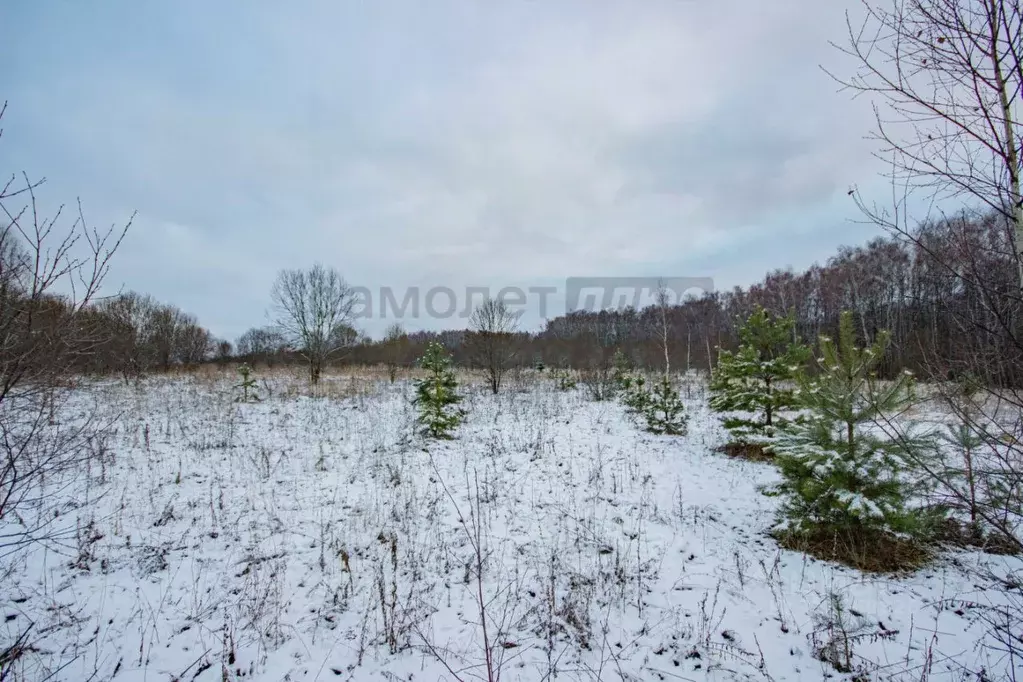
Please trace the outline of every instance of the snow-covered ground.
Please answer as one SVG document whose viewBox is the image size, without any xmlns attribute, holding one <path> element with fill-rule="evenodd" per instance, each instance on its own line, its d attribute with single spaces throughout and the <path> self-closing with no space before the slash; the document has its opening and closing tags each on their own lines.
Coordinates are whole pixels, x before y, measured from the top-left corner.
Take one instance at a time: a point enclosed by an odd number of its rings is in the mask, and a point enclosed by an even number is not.
<svg viewBox="0 0 1023 682">
<path fill-rule="evenodd" d="M 990 679 L 1003 679 L 1009 664 L 962 601 L 997 602 L 999 595 L 976 578 L 977 567 L 1018 566 L 1019 559 L 950 551 L 928 568 L 905 578 L 869 575 L 783 550 L 767 535 L 777 502 L 757 489 L 777 477 L 772 466 L 729 459 L 713 451 L 726 436 L 707 409 L 701 382 L 690 382 L 683 393 L 692 416 L 687 437 L 657 437 L 637 429 L 618 404 L 589 402 L 582 391 L 561 392 L 542 379 L 514 383 L 497 398 L 474 388 L 466 398 L 467 419 L 453 442 L 428 442 L 414 435 L 410 383 L 331 376 L 323 397 L 304 396 L 299 380 L 276 374 L 259 403 L 237 403 L 236 376 L 153 378 L 138 388 L 109 383 L 82 388 L 70 411 L 96 404 L 117 423 L 94 466 L 71 479 L 50 481 L 68 540 L 5 558 L 15 566 L 0 584 L 8 642 L 33 623 L 20 674 L 28 679 L 85 680 L 485 680 L 488 657 L 502 680 L 819 680 L 826 675 L 849 678 L 815 657 L 816 649 L 844 639 L 825 624 L 835 594 L 841 597 L 853 661 L 866 678 L 924 679 L 958 680 L 984 668 Z"/>
</svg>

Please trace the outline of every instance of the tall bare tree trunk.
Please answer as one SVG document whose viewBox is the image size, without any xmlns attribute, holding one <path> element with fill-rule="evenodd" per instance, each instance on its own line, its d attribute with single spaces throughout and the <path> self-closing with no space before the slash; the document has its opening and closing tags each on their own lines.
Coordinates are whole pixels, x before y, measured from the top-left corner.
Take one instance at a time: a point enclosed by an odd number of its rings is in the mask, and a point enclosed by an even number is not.
<svg viewBox="0 0 1023 682">
<path fill-rule="evenodd" d="M 998 0 L 988 0 L 988 22 L 990 33 L 990 50 L 988 54 L 992 67 L 994 86 L 998 93 L 1001 108 L 1007 171 L 1009 176 L 1009 185 L 1008 189 L 1014 233 L 1014 239 L 1020 290 L 1023 291 L 1023 198 L 1020 193 L 1019 152 L 1017 148 L 1011 99 L 1002 66 L 1002 55 L 999 49 L 1001 26 L 1004 20 L 1004 10 Z"/>
</svg>

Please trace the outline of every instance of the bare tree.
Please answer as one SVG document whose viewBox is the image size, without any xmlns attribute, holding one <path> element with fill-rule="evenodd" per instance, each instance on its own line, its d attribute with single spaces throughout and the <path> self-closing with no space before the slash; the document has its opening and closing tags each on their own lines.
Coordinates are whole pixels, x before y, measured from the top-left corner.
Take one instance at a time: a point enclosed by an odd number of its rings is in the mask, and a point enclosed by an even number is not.
<svg viewBox="0 0 1023 682">
<path fill-rule="evenodd" d="M 351 324 L 352 312 L 356 299 L 353 291 L 336 270 L 316 264 L 308 270 L 281 270 L 271 290 L 271 298 L 276 325 L 281 333 L 309 363 L 311 383 L 318 384 L 324 365 L 354 341 Z"/>
<path fill-rule="evenodd" d="M 213 350 L 210 332 L 199 325 L 197 319 L 174 306 L 161 304 L 148 295 L 128 292 L 102 300 L 94 308 L 106 322 L 107 328 L 103 351 L 107 358 L 106 368 L 120 372 L 125 381 L 140 380 L 149 370 L 160 369 L 166 371 L 176 364 L 193 365 L 203 362 Z"/>
<path fill-rule="evenodd" d="M 858 68 L 852 77 L 835 79 L 847 87 L 875 98 L 876 129 L 874 138 L 882 144 L 881 155 L 891 165 L 897 193 L 892 211 L 863 206 L 871 217 L 899 232 L 909 232 L 911 217 L 908 213 L 910 195 L 925 191 L 927 199 L 959 198 L 972 207 L 1003 214 L 1012 231 L 1020 286 L 1023 287 L 1023 201 L 1020 184 L 1020 97 L 1023 90 L 1023 17 L 1020 0 L 893 0 L 883 3 L 865 0 L 866 18 L 860 25 L 848 20 L 849 43 L 840 50 L 854 59 Z"/>
<path fill-rule="evenodd" d="M 509 310 L 504 301 L 489 299 L 473 310 L 469 320 L 471 332 L 466 339 L 466 343 L 472 363 L 485 371 L 493 395 L 498 393 L 505 373 L 517 353 L 515 334 L 517 327 L 517 316 Z"/>
<path fill-rule="evenodd" d="M 274 363 L 283 353 L 287 344 L 286 340 L 278 329 L 274 327 L 264 327 L 260 328 L 253 328 L 245 332 L 236 342 L 236 356 L 243 358 L 247 358 L 251 364 L 260 361 L 265 362 L 268 367 L 272 367 Z"/>
<path fill-rule="evenodd" d="M 150 297 L 131 292 L 125 293 L 100 301 L 96 308 L 110 321 L 106 351 L 113 367 L 119 372 L 126 383 L 140 380 L 151 368 L 156 360 L 152 342 L 154 327 L 152 320 L 159 305 Z"/>
<path fill-rule="evenodd" d="M 659 282 L 656 294 L 656 304 L 658 309 L 659 325 L 658 331 L 664 358 L 664 372 L 665 376 L 670 374 L 669 331 L 668 313 L 669 311 L 669 296 L 668 291 L 663 282 Z"/>
<path fill-rule="evenodd" d="M 225 339 L 215 339 L 216 354 L 216 358 L 219 363 L 224 364 L 230 361 L 233 355 L 234 348 L 232 343 Z"/>
<path fill-rule="evenodd" d="M 206 361 L 215 350 L 215 340 L 209 331 L 199 325 L 194 317 L 182 313 L 179 317 L 174 336 L 173 359 L 185 366 L 194 366 Z"/>
<path fill-rule="evenodd" d="M 191 322 L 180 309 L 172 305 L 157 305 L 153 311 L 149 322 L 151 327 L 150 340 L 154 350 L 159 368 L 165 371 L 169 370 L 179 354 L 181 346 L 181 335 L 187 325 Z M 193 339 L 187 340 L 190 344 Z"/>
<path fill-rule="evenodd" d="M 961 456 L 939 460 L 906 446 L 906 457 L 929 477 L 946 499 L 970 513 L 972 531 L 979 520 L 1015 551 L 1023 550 L 1023 394 L 1016 379 L 1005 385 L 1005 377 L 1017 377 L 1023 342 L 1020 293 L 1023 289 L 1023 197 L 1021 193 L 1020 122 L 1023 87 L 1023 16 L 1020 0 L 890 0 L 883 5 L 873 0 L 865 0 L 866 17 L 862 24 L 849 23 L 849 44 L 841 50 L 857 62 L 855 75 L 839 82 L 875 99 L 876 139 L 882 144 L 881 155 L 891 163 L 893 207 L 869 206 L 856 194 L 858 204 L 869 219 L 906 240 L 929 267 L 921 284 L 924 291 L 940 290 L 933 319 L 958 329 L 958 346 L 967 348 L 978 339 L 984 346 L 969 354 L 932 346 L 922 349 L 930 378 L 959 422 Z M 1023 661 L 1018 645 L 1021 622 L 1017 575 L 986 577 L 1000 585 L 1013 608 L 994 607 L 987 611 L 994 636 L 1007 644 L 1012 666 Z M 933 221 L 910 214 L 910 207 L 921 203 L 927 206 L 957 204 L 955 215 L 940 218 L 947 228 L 946 249 L 936 250 L 933 227 L 914 225 Z M 1003 237 L 984 241 L 974 226 L 993 217 Z M 882 423 L 891 436 L 912 443 L 899 420 Z M 1012 265 L 1014 285 L 1004 286 L 1000 263 Z M 1009 348 L 992 354 L 993 342 L 1007 341 Z"/>
</svg>

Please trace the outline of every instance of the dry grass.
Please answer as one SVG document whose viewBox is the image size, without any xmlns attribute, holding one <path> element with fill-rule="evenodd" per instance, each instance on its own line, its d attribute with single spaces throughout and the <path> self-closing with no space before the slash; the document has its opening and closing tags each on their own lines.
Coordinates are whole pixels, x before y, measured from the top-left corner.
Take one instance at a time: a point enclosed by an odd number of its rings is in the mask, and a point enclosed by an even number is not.
<svg viewBox="0 0 1023 682">
<path fill-rule="evenodd" d="M 809 532 L 777 532 L 774 536 L 782 547 L 807 554 L 822 560 L 837 562 L 866 572 L 879 573 L 906 573 L 920 568 L 929 562 L 933 555 L 930 548 L 920 543 L 885 533 L 872 532 L 864 530 L 838 530 L 827 528 L 822 528 Z"/>
<path fill-rule="evenodd" d="M 270 390 L 276 395 L 292 398 L 307 397 L 338 400 L 372 395 L 391 383 L 389 371 L 385 365 L 351 365 L 330 367 L 322 374 L 320 382 L 315 386 L 310 383 L 306 366 L 299 364 L 279 364 L 272 367 L 257 365 L 253 368 L 253 377 L 259 386 L 257 394 L 264 395 Z M 163 376 L 189 379 L 211 389 L 223 386 L 225 380 L 236 379 L 239 363 L 225 363 L 186 368 L 177 366 Z M 515 368 L 508 371 L 502 383 L 502 391 L 520 392 L 529 390 L 550 377 L 532 368 Z M 464 368 L 455 368 L 456 379 L 464 392 L 490 391 L 484 373 Z M 399 382 L 422 378 L 427 374 L 418 367 L 402 367 L 394 378 Z"/>
<path fill-rule="evenodd" d="M 948 518 L 943 521 L 938 528 L 934 538 L 935 543 L 966 549 L 978 549 L 988 554 L 1013 556 L 1020 554 L 1019 545 L 1008 538 L 994 530 L 985 531 L 970 524 L 954 518 Z"/>
<path fill-rule="evenodd" d="M 767 450 L 763 444 L 755 443 L 732 442 L 722 446 L 717 450 L 730 457 L 757 462 L 773 462 L 775 458 L 773 454 Z"/>
</svg>

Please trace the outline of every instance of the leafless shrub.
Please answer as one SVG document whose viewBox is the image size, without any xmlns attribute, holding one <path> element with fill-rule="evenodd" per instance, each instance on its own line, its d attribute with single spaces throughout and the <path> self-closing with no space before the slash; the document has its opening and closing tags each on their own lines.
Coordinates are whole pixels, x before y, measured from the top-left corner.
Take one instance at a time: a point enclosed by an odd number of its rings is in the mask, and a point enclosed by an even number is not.
<svg viewBox="0 0 1023 682">
<path fill-rule="evenodd" d="M 579 379 L 590 399 L 596 401 L 603 401 L 612 400 L 618 395 L 619 387 L 614 368 L 610 361 L 593 363 L 594 364 L 580 372 Z"/>
<path fill-rule="evenodd" d="M 67 540 L 75 532 L 57 527 L 49 503 L 53 498 L 52 486 L 60 486 L 63 475 L 81 468 L 92 452 L 89 443 L 108 426 L 91 413 L 70 422 L 62 410 L 75 383 L 70 379 L 75 367 L 88 361 L 104 338 L 95 316 L 88 315 L 88 308 L 98 295 L 113 256 L 131 224 L 101 232 L 88 226 L 80 201 L 75 219 L 64 227 L 62 207 L 51 217 L 42 216 L 36 194 L 43 181 L 32 181 L 25 175 L 12 175 L 0 187 L 0 521 L 4 526 L 0 539 L 0 561 L 5 563 L 15 552 L 36 542 Z M 0 660 L 9 659 L 25 648 L 30 625 L 10 643 L 1 645 Z M 88 563 L 95 532 L 89 531 L 79 537 L 80 559 Z M 7 666 L 0 664 L 0 677 L 4 676 Z M 1 119 L 7 104 L 0 108 Z"/>
<path fill-rule="evenodd" d="M 505 302 L 499 299 L 488 299 L 472 311 L 469 322 L 472 332 L 467 335 L 466 343 L 472 363 L 483 370 L 486 374 L 491 392 L 495 395 L 499 392 L 504 375 L 517 354 L 516 340 L 514 335 L 517 325 L 517 317 L 507 306 Z"/>
<path fill-rule="evenodd" d="M 43 182 L 12 176 L 0 189 L 0 252 L 0 474 L 0 519 L 8 522 L 0 542 L 0 552 L 45 537 L 45 519 L 34 526 L 18 513 L 30 506 L 38 509 L 44 502 L 43 480 L 79 465 L 89 452 L 87 444 L 101 425 L 89 418 L 72 425 L 60 423 L 58 414 L 71 389 L 70 375 L 76 362 L 92 354 L 102 337 L 83 313 L 96 297 L 108 272 L 110 261 L 131 224 L 101 232 L 88 226 L 79 202 L 77 218 L 67 227 L 61 229 L 62 208 L 52 217 L 41 216 L 35 193 Z"/>
<path fill-rule="evenodd" d="M 491 612 L 492 598 L 487 595 L 485 573 L 490 553 L 486 545 L 488 539 L 484 531 L 484 513 L 483 500 L 478 473 L 474 472 L 472 478 L 466 472 L 466 488 L 470 490 L 468 514 L 463 513 L 452 492 L 445 482 L 435 462 L 430 458 L 434 473 L 456 513 L 464 535 L 471 548 L 471 556 L 465 566 L 465 582 L 473 590 L 479 624 L 483 662 L 456 671 L 449 661 L 450 655 L 435 644 L 421 629 L 417 630 L 424 647 L 440 662 L 454 679 L 463 682 L 468 671 L 480 669 L 479 673 L 472 672 L 472 676 L 490 682 L 498 682 L 507 652 L 517 646 L 503 638 L 511 618 L 511 612 L 506 608 L 499 617 Z"/>
<path fill-rule="evenodd" d="M 854 609 L 847 606 L 839 593 L 831 592 L 826 596 L 819 609 L 813 614 L 814 630 L 808 635 L 815 655 L 821 661 L 827 663 L 838 672 L 865 675 L 870 672 L 863 661 L 859 662 L 854 650 L 856 645 L 862 642 L 893 639 L 898 632 L 884 628 L 882 624 L 868 621 Z"/>
<path fill-rule="evenodd" d="M 400 323 L 395 323 L 388 327 L 383 341 L 385 348 L 385 362 L 390 383 L 395 383 L 399 369 L 408 365 L 411 359 L 409 351 L 409 339 Z"/>
</svg>

